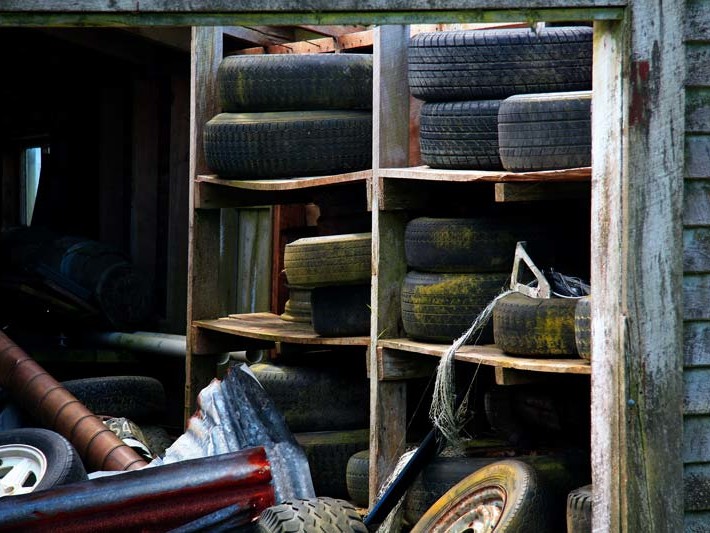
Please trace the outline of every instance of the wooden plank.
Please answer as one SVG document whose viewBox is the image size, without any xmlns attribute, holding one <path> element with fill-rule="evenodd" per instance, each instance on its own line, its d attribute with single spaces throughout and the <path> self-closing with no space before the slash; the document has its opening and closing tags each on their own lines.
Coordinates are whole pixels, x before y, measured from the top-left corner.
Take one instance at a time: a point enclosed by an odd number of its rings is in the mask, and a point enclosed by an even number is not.
<svg viewBox="0 0 710 533">
<path fill-rule="evenodd" d="M 684 179 L 684 195 L 683 222 L 686 228 L 696 226 L 710 226 L 710 180 L 706 180 L 700 179 L 698 180 Z"/>
<path fill-rule="evenodd" d="M 687 320 L 705 320 L 710 319 L 710 307 L 707 302 L 710 302 L 710 274 L 695 274 L 687 273 L 683 278 L 682 287 L 684 317 Z"/>
<path fill-rule="evenodd" d="M 682 275 L 681 220 L 685 64 L 682 46 L 683 3 L 658 0 L 636 0 L 626 25 L 595 21 L 592 132 L 593 142 L 592 213 L 592 239 L 591 284 L 593 288 L 592 328 L 592 468 L 594 491 L 593 531 L 680 531 L 682 527 L 682 420 L 680 415 L 683 398 L 681 324 Z"/>
<path fill-rule="evenodd" d="M 199 356 L 200 360 L 205 359 L 209 356 L 217 356 L 217 354 L 224 354 L 228 352 L 246 350 L 268 349 L 273 347 L 274 343 L 269 341 L 238 336 L 223 332 L 199 327 L 191 325 L 190 332 L 193 354 Z"/>
<path fill-rule="evenodd" d="M 248 48 L 233 52 L 234 55 L 257 54 L 295 54 L 318 53 L 330 53 L 347 49 L 371 47 L 373 42 L 373 37 L 372 30 L 368 30 L 361 32 L 348 34 L 337 37 L 326 37 L 279 44 L 269 44 L 254 48 Z"/>
<path fill-rule="evenodd" d="M 710 69 L 708 65 L 710 61 L 710 43 L 704 43 L 695 42 L 691 43 L 687 43 L 685 48 L 686 66 L 686 77 L 685 82 L 686 86 L 696 87 L 697 86 L 706 87 L 710 86 Z"/>
<path fill-rule="evenodd" d="M 237 39 L 261 46 L 268 46 L 277 43 L 287 42 L 289 40 L 280 35 L 265 32 L 265 28 L 252 28 L 241 26 L 225 26 L 223 29 L 223 35 L 228 37 Z"/>
<path fill-rule="evenodd" d="M 684 365 L 686 368 L 700 366 L 710 366 L 710 321 L 686 321 L 683 328 L 684 334 Z"/>
<path fill-rule="evenodd" d="M 686 133 L 702 134 L 706 134 L 710 133 L 710 87 L 687 87 L 686 92 L 685 127 Z"/>
<path fill-rule="evenodd" d="M 494 370 L 495 381 L 497 385 L 506 386 L 511 386 L 533 384 L 549 384 L 554 383 L 550 380 L 551 374 L 545 373 L 524 371 L 501 367 L 495 367 Z"/>
<path fill-rule="evenodd" d="M 327 186 L 351 182 L 364 181 L 372 176 L 372 172 L 370 169 L 361 171 L 334 175 L 310 177 L 298 177 L 283 179 L 245 180 L 235 180 L 221 179 L 214 175 L 198 175 L 196 182 L 217 185 L 222 187 L 256 191 L 275 192 Z"/>
<path fill-rule="evenodd" d="M 438 181 L 443 182 L 459 182 L 470 183 L 478 181 L 497 183 L 556 182 L 580 182 L 589 181 L 592 175 L 590 167 L 585 167 L 561 170 L 555 170 L 528 172 L 490 171 L 468 170 L 451 170 L 433 169 L 426 166 L 407 168 L 381 168 L 378 172 L 379 178 L 389 178 Z"/>
<path fill-rule="evenodd" d="M 561 200 L 588 198 L 591 193 L 591 183 L 551 183 L 541 182 L 539 183 L 495 183 L 494 188 L 495 202 L 517 202 L 538 201 Z"/>
<path fill-rule="evenodd" d="M 708 523 L 710 523 L 710 512 L 686 512 L 685 516 L 684 529 L 684 533 L 707 533 L 708 529 Z"/>
<path fill-rule="evenodd" d="M 710 368 L 699 367 L 697 368 L 686 368 L 683 374 L 684 384 L 684 388 L 683 411 L 685 415 L 710 415 Z"/>
<path fill-rule="evenodd" d="M 685 273 L 697 273 L 710 272 L 710 227 L 698 227 L 698 228 L 683 229 L 683 268 Z"/>
<path fill-rule="evenodd" d="M 684 506 L 686 511 L 706 511 L 710 510 L 710 465 L 704 464 L 694 464 L 685 466 L 684 471 Z M 701 531 L 707 531 L 710 526 L 710 513 L 706 513 L 706 520 Z M 687 522 L 688 517 L 686 514 L 686 532 L 688 523 Z"/>
<path fill-rule="evenodd" d="M 390 381 L 403 380 L 417 378 L 431 377 L 436 370 L 436 361 L 426 359 L 419 357 L 414 357 L 410 354 L 378 347 L 377 352 L 378 371 L 376 379 L 382 381 Z"/>
<path fill-rule="evenodd" d="M 685 141 L 685 178 L 701 178 L 705 179 L 710 178 L 710 135 L 687 135 Z"/>
<path fill-rule="evenodd" d="M 685 416 L 683 428 L 683 452 L 682 457 L 686 465 L 693 463 L 710 463 L 710 417 L 706 416 Z"/>
<path fill-rule="evenodd" d="M 685 23 L 684 36 L 687 41 L 710 41 L 710 1 L 706 0 L 685 0 L 685 7 L 686 11 L 685 18 Z"/>
<path fill-rule="evenodd" d="M 235 310 L 239 313 L 245 313 L 270 310 L 271 280 L 272 243 L 271 208 L 239 209 L 239 217 L 236 285 L 237 289 Z"/>
</svg>

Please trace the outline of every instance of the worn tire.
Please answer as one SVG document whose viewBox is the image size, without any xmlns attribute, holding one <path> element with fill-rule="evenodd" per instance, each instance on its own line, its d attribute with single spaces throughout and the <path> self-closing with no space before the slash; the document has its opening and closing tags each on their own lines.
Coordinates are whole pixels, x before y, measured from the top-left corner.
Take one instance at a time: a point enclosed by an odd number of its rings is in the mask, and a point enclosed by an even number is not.
<svg viewBox="0 0 710 533">
<path fill-rule="evenodd" d="M 87 474 L 77 452 L 69 441 L 59 434 L 49 430 L 38 428 L 24 428 L 0 432 L 0 450 L 15 445 L 23 445 L 30 446 L 40 451 L 46 460 L 46 470 L 43 476 L 38 480 L 32 492 L 48 489 L 57 486 L 85 480 L 87 479 Z"/>
<path fill-rule="evenodd" d="M 592 485 L 587 485 L 570 492 L 567 501 L 567 512 L 566 516 L 567 528 L 567 533 L 592 533 Z"/>
<path fill-rule="evenodd" d="M 313 289 L 311 297 L 312 307 L 312 322 L 314 331 L 324 337 L 341 337 L 364 336 L 369 334 L 370 326 L 370 285 L 345 286 L 338 286 L 320 287 Z"/>
<path fill-rule="evenodd" d="M 452 31 L 418 34 L 409 41 L 409 84 L 412 95 L 426 101 L 443 101 L 476 100 L 503 98 L 517 94 L 571 91 L 591 89 L 592 75 L 592 28 L 569 27 L 565 28 L 546 28 L 538 32 L 527 29 Z"/>
<path fill-rule="evenodd" d="M 366 508 L 369 504 L 369 449 L 365 449 L 353 454 L 348 460 L 346 467 L 346 485 L 349 498 L 358 506 Z"/>
<path fill-rule="evenodd" d="M 589 297 L 583 297 L 578 300 L 575 310 L 575 341 L 578 353 L 580 357 L 591 362 L 591 301 Z"/>
<path fill-rule="evenodd" d="M 371 167 L 372 141 L 372 116 L 370 112 L 333 110 L 329 111 L 295 111 L 252 113 L 221 113 L 205 124 L 204 137 L 204 152 L 207 166 L 222 178 L 262 179 L 335 174 L 362 170 Z"/>
<path fill-rule="evenodd" d="M 98 415 L 105 415 L 115 418 L 127 418 L 135 422 L 155 420 L 164 413 L 166 406 L 166 398 L 163 386 L 157 379 L 141 376 L 111 376 L 109 377 L 98 377 L 66 381 L 61 384 L 91 411 Z"/>
<path fill-rule="evenodd" d="M 303 238 L 286 245 L 284 255 L 284 267 L 289 284 L 313 287 L 335 285 L 358 284 L 369 283 L 371 278 L 371 233 L 352 234 Z"/>
<path fill-rule="evenodd" d="M 318 531 L 330 533 L 367 533 L 367 530 L 354 507 L 346 501 L 329 498 L 316 498 L 316 499 L 288 501 L 278 505 L 267 508 L 261 515 L 258 522 L 258 532 L 263 533 L 310 533 Z"/>
<path fill-rule="evenodd" d="M 505 273 L 456 274 L 426 273 L 412 271 L 407 274 L 402 283 L 401 298 L 402 322 L 405 331 L 410 338 L 440 342 L 449 342 L 461 336 L 471 325 L 474 320 L 487 305 L 500 293 L 502 288 L 509 280 L 509 274 Z M 490 334 L 485 328 L 478 343 L 490 342 Z"/>
<path fill-rule="evenodd" d="M 493 327 L 495 344 L 505 352 L 516 355 L 542 357 L 573 356 L 577 354 L 574 323 L 576 299 L 558 298 L 545 299 L 531 298 L 519 293 L 512 293 L 499 300 L 493 311 Z"/>
<path fill-rule="evenodd" d="M 503 101 L 499 108 L 498 123 L 500 157 L 504 168 L 511 171 L 532 171 L 583 167 L 591 165 L 591 91 L 513 96 Z"/>
<path fill-rule="evenodd" d="M 364 428 L 359 430 L 300 433 L 296 433 L 294 436 L 305 452 L 309 463 L 311 474 L 316 495 L 347 499 L 348 495 L 347 474 L 348 461 L 356 452 L 369 445 L 369 430 Z"/>
<path fill-rule="evenodd" d="M 527 241 L 530 246 L 543 242 L 546 236 L 550 234 L 544 227 L 523 219 L 507 219 L 483 217 L 479 218 L 429 218 L 424 217 L 414 219 L 406 225 L 404 242 L 407 265 L 419 271 L 452 273 L 499 272 L 512 270 L 516 243 L 520 241 Z"/>
<path fill-rule="evenodd" d="M 140 428 L 145 438 L 148 448 L 154 455 L 163 456 L 167 448 L 171 446 L 175 439 L 171 437 L 163 427 L 156 425 L 141 425 Z"/>
<path fill-rule="evenodd" d="M 351 370 L 325 369 L 309 367 L 283 366 L 257 364 L 250 367 L 263 387 L 285 417 L 287 423 L 292 432 L 307 432 L 357 429 L 368 426 L 369 419 L 369 390 L 367 377 L 354 375 Z"/>
<path fill-rule="evenodd" d="M 280 314 L 281 319 L 292 322 L 311 323 L 312 314 L 311 301 L 311 288 L 295 286 L 289 286 L 289 298 L 285 304 L 284 313 Z"/>
<path fill-rule="evenodd" d="M 499 155 L 498 140 L 498 110 L 501 100 L 484 100 L 480 101 L 445 102 L 439 103 L 426 103 L 421 107 L 420 122 L 420 149 L 422 161 L 433 168 L 456 169 L 500 170 L 502 166 Z"/>
<path fill-rule="evenodd" d="M 223 59 L 217 71 L 217 84 L 222 108 L 225 112 L 299 110 L 356 109 L 372 109 L 372 55 L 363 54 L 266 54 L 255 55 L 230 56 Z"/>
</svg>

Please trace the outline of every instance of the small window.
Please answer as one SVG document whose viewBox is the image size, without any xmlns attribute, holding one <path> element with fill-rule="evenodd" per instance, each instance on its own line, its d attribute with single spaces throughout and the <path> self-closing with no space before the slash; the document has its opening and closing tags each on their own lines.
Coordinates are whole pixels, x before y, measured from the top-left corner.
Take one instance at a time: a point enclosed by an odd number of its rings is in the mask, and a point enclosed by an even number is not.
<svg viewBox="0 0 710 533">
<path fill-rule="evenodd" d="M 24 149 L 21 156 L 21 164 L 22 216 L 22 222 L 29 226 L 31 223 L 36 200 L 39 183 L 42 159 L 42 155 L 50 153 L 48 147 L 37 146 Z"/>
</svg>

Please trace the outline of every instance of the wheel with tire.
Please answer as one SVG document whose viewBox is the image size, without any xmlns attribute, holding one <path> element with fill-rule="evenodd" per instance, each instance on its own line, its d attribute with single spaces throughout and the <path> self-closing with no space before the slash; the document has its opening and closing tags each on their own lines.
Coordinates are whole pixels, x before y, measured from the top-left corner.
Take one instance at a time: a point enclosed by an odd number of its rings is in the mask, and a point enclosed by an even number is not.
<svg viewBox="0 0 710 533">
<path fill-rule="evenodd" d="M 513 96 L 501 102 L 498 119 L 500 157 L 504 168 L 511 171 L 531 171 L 585 167 L 591 165 L 591 91 L 580 92 L 522 95 Z"/>
<path fill-rule="evenodd" d="M 481 100 L 456 102 L 426 103 L 421 107 L 420 122 L 420 151 L 423 162 L 433 168 L 450 169 L 463 169 L 496 170 L 502 169 L 498 145 L 498 110 L 501 100 Z"/>
<path fill-rule="evenodd" d="M 206 162 L 209 168 L 223 178 L 261 179 L 334 174 L 363 170 L 371 166 L 372 142 L 372 113 L 364 111 L 333 110 L 329 111 L 294 111 L 251 113 L 221 113 L 206 123 L 204 133 L 204 151 Z"/>
<path fill-rule="evenodd" d="M 470 31 L 448 31 L 418 34 L 410 40 L 408 52 L 409 66 L 408 77 L 412 96 L 427 101 L 445 101 L 499 99 L 516 94 L 572 91 L 591 89 L 592 77 L 592 29 L 584 27 L 546 28 L 536 32 L 529 29 L 482 30 Z"/>
<path fill-rule="evenodd" d="M 591 301 L 589 297 L 583 297 L 578 300 L 575 310 L 575 340 L 577 349 L 579 356 L 586 360 L 591 361 Z"/>
<path fill-rule="evenodd" d="M 567 512 L 566 517 L 568 533 L 591 533 L 592 529 L 592 484 L 570 491 L 567 501 Z"/>
<path fill-rule="evenodd" d="M 351 286 L 340 286 L 318 287 L 312 290 L 312 322 L 314 331 L 324 337 L 347 337 L 368 335 L 370 327 L 370 285 L 353 285 Z"/>
<path fill-rule="evenodd" d="M 332 533 L 367 533 L 367 530 L 354 507 L 346 501 L 329 498 L 317 498 L 313 499 L 288 501 L 278 505 L 267 508 L 261 515 L 258 522 L 258 532 L 263 533 L 309 533 L 320 531 Z"/>
<path fill-rule="evenodd" d="M 371 278 L 371 252 L 372 240 L 371 233 L 352 234 L 303 238 L 286 245 L 284 255 L 284 267 L 289 284 L 313 287 L 335 285 L 360 284 L 369 283 Z"/>
<path fill-rule="evenodd" d="M 299 110 L 355 109 L 372 109 L 372 56 L 368 54 L 266 54 L 256 55 L 228 56 L 221 61 L 217 74 L 217 84 L 222 108 L 225 112 Z"/>
<path fill-rule="evenodd" d="M 410 271 L 402 282 L 401 297 L 402 323 L 405 331 L 410 338 L 440 342 L 450 342 L 463 334 L 481 312 L 500 292 L 509 279 L 509 273 L 447 274 Z M 483 343 L 490 342 L 491 338 L 489 329 L 485 329 L 478 342 Z"/>
<path fill-rule="evenodd" d="M 544 357 L 575 356 L 577 352 L 575 338 L 574 317 L 577 300 L 569 298 L 552 298 L 548 299 L 532 298 L 516 292 L 508 295 L 498 301 L 493 311 L 493 327 L 495 344 L 504 351 L 513 355 Z"/>
<path fill-rule="evenodd" d="M 159 381 L 153 378 L 141 376 L 108 376 L 65 381 L 61 384 L 91 411 L 95 414 L 119 418 L 127 418 L 135 422 L 146 421 L 159 417 L 164 413 L 166 406 L 166 398 L 163 386 Z"/>
<path fill-rule="evenodd" d="M 348 494 L 350 498 L 356 505 L 366 508 L 369 504 L 369 449 L 365 449 L 353 454 L 348 460 L 346 467 L 346 485 Z"/>
<path fill-rule="evenodd" d="M 86 471 L 76 451 L 69 441 L 57 433 L 49 430 L 37 428 L 26 428 L 0 432 L 0 497 L 30 493 L 87 479 Z"/>
</svg>

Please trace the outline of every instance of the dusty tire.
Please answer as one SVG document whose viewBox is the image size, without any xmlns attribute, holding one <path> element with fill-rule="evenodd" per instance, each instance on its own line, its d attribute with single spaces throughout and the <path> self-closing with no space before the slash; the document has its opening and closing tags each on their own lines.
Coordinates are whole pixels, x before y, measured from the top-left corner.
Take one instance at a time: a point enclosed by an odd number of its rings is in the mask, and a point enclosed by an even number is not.
<svg viewBox="0 0 710 533">
<path fill-rule="evenodd" d="M 32 469 L 26 469 L 23 479 L 18 481 L 17 485 L 7 484 L 15 487 L 14 493 L 19 494 L 38 491 L 87 479 L 87 475 L 81 460 L 76 451 L 69 441 L 57 433 L 49 430 L 37 428 L 25 428 L 0 432 L 0 465 L 4 470 L 9 468 L 9 472 L 3 472 L 3 477 L 12 473 L 12 468 L 15 464 L 15 460 L 18 456 L 27 463 L 36 463 Z M 44 461 L 44 468 L 39 467 Z"/>
<path fill-rule="evenodd" d="M 369 504 L 369 449 L 365 449 L 357 452 L 350 457 L 346 466 L 346 485 L 349 498 L 358 506 L 366 508 Z"/>
<path fill-rule="evenodd" d="M 500 157 L 504 168 L 511 171 L 531 171 L 583 167 L 591 165 L 591 90 L 580 92 L 525 95 L 517 95 L 503 101 L 500 106 L 498 118 Z"/>
<path fill-rule="evenodd" d="M 154 455 L 163 456 L 167 448 L 175 441 L 163 427 L 155 425 L 141 425 L 140 427 L 149 449 Z"/>
<path fill-rule="evenodd" d="M 299 110 L 356 109 L 372 109 L 372 56 L 363 54 L 267 54 L 255 55 L 230 56 L 223 59 L 218 69 L 217 82 L 222 108 L 225 112 Z"/>
<path fill-rule="evenodd" d="M 427 273 L 412 271 L 407 274 L 402 283 L 401 296 L 402 322 L 406 333 L 410 338 L 440 342 L 450 342 L 459 337 L 469 328 L 476 317 L 500 292 L 509 279 L 508 273 L 453 274 Z M 490 342 L 490 333 L 485 330 L 478 343 Z"/>
<path fill-rule="evenodd" d="M 286 245 L 284 255 L 284 267 L 289 284 L 314 287 L 333 285 L 360 284 L 369 283 L 371 278 L 371 234 L 367 233 L 353 234 L 303 238 Z"/>
<path fill-rule="evenodd" d="M 493 327 L 495 344 L 504 351 L 514 355 L 546 357 L 573 356 L 577 354 L 574 323 L 576 299 L 557 298 L 545 299 L 531 298 L 519 293 L 511 293 L 497 302 L 493 312 Z"/>
<path fill-rule="evenodd" d="M 292 322 L 311 323 L 312 314 L 311 303 L 311 288 L 293 286 L 289 286 L 289 298 L 285 304 L 284 313 L 280 314 L 281 319 Z"/>
<path fill-rule="evenodd" d="M 359 430 L 321 432 L 307 433 L 298 433 L 294 436 L 305 452 L 310 466 L 311 474 L 316 495 L 348 499 L 347 470 L 350 458 L 358 451 L 369 445 L 369 429 Z M 363 505 L 367 507 L 367 502 Z"/>
<path fill-rule="evenodd" d="M 324 337 L 341 337 L 364 336 L 369 335 L 370 323 L 370 285 L 355 285 L 351 286 L 339 286 L 319 287 L 312 290 L 312 322 L 314 331 Z"/>
<path fill-rule="evenodd" d="M 372 141 L 372 116 L 368 111 L 295 111 L 252 113 L 221 113 L 205 124 L 204 137 L 204 151 L 206 162 L 209 168 L 223 178 L 261 179 L 335 174 L 362 170 L 371 167 Z"/>
<path fill-rule="evenodd" d="M 420 122 L 420 151 L 423 162 L 433 168 L 450 169 L 464 169 L 497 170 L 502 169 L 498 145 L 498 110 L 501 100 L 484 100 L 476 101 L 426 103 L 421 107 Z"/>
<path fill-rule="evenodd" d="M 109 376 L 66 381 L 61 384 L 90 410 L 96 415 L 105 415 L 116 418 L 127 418 L 135 422 L 150 420 L 159 417 L 164 413 L 166 406 L 166 398 L 163 386 L 159 381 L 153 378 L 141 376 Z"/>
<path fill-rule="evenodd" d="M 369 418 L 369 389 L 366 377 L 354 375 L 353 371 L 304 367 L 257 364 L 250 367 L 263 387 L 285 417 L 287 423 L 292 432 L 307 432 L 357 429 L 368 426 Z"/>
<path fill-rule="evenodd" d="M 537 476 L 533 468 L 523 462 L 512 460 L 506 460 L 493 463 L 469 475 L 443 495 L 422 517 L 412 530 L 412 533 L 442 533 L 458 523 L 463 530 L 463 524 L 473 519 L 472 514 L 479 504 L 490 503 L 491 507 L 501 506 L 502 509 L 495 528 L 495 532 L 546 531 L 544 510 L 538 507 L 541 496 Z"/>
<path fill-rule="evenodd" d="M 412 95 L 426 101 L 443 101 L 476 100 L 503 98 L 516 94 L 572 91 L 591 89 L 592 57 L 592 29 L 582 27 L 546 28 L 538 32 L 527 29 L 452 31 L 418 34 L 409 41 L 409 84 Z"/>
<path fill-rule="evenodd" d="M 263 533 L 310 533 L 318 531 L 333 533 L 367 533 L 367 529 L 352 505 L 345 501 L 329 498 L 315 498 L 317 499 L 287 501 L 282 504 L 267 508 L 261 515 L 258 522 L 258 532 Z"/>
<path fill-rule="evenodd" d="M 589 297 L 583 297 L 578 300 L 575 310 L 575 340 L 578 353 L 580 357 L 591 362 L 591 310 Z"/>
<path fill-rule="evenodd" d="M 566 517 L 568 533 L 592 533 L 592 484 L 570 491 L 567 501 L 567 512 Z"/>
</svg>

